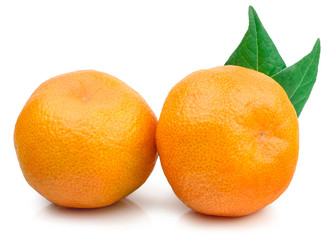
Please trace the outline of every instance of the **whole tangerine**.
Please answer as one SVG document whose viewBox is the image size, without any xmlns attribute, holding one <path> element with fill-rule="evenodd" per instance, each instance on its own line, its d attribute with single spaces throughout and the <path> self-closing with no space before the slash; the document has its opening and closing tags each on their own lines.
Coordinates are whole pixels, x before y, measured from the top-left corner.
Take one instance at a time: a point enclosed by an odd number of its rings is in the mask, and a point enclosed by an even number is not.
<svg viewBox="0 0 334 240">
<path fill-rule="evenodd" d="M 155 164 L 157 157 L 155 142 L 155 135 L 157 120 L 154 114 L 146 102 L 137 92 L 115 77 L 98 71 L 87 70 L 68 73 L 50 79 L 37 88 L 25 105 L 18 118 L 15 128 L 14 137 L 15 147 L 22 172 L 28 183 L 43 196 L 55 204 L 67 207 L 84 208 L 93 208 L 107 206 L 125 197 L 141 186 L 149 176 Z"/>
<path fill-rule="evenodd" d="M 237 66 L 222 66 L 195 72 L 189 75 L 173 87 L 165 101 L 158 124 L 156 135 L 156 142 L 163 170 L 174 192 L 187 206 L 200 213 L 219 216 L 241 216 L 250 214 L 268 205 L 278 198 L 287 188 L 293 176 L 298 158 L 299 140 L 298 120 L 295 110 L 283 88 L 271 78 L 257 71 Z"/>
</svg>

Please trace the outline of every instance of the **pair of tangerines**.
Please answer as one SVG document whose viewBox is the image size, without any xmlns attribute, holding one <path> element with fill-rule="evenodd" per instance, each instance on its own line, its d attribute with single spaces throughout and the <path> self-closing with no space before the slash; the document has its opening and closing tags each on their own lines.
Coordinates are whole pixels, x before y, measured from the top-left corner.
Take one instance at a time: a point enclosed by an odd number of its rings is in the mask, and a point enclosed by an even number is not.
<svg viewBox="0 0 334 240">
<path fill-rule="evenodd" d="M 188 206 L 198 212 L 211 215 L 228 216 L 240 216 L 252 213 L 268 205 L 280 196 L 288 186 L 294 173 L 298 155 L 299 137 L 297 115 L 283 88 L 274 80 L 260 72 L 236 66 L 225 66 L 195 72 L 187 76 L 171 90 L 164 104 L 159 121 L 143 98 L 135 91 L 118 79 L 105 73 L 94 71 L 78 71 L 58 76 L 43 83 L 32 95 L 24 107 L 17 121 L 14 136 L 15 146 L 20 165 L 27 182 L 38 192 L 53 203 L 66 207 L 91 208 L 107 206 L 127 196 L 143 184 L 153 169 L 159 152 L 163 170 L 176 195 Z"/>
</svg>

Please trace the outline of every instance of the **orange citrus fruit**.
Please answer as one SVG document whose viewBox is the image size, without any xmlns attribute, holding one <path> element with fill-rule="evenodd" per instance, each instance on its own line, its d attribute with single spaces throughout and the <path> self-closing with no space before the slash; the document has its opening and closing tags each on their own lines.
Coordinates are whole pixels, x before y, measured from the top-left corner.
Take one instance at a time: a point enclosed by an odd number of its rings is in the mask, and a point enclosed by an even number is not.
<svg viewBox="0 0 334 240">
<path fill-rule="evenodd" d="M 204 214 L 222 216 L 242 216 L 255 212 L 276 200 L 287 188 L 293 176 L 298 158 L 299 140 L 298 120 L 294 108 L 282 87 L 271 78 L 259 72 L 241 67 L 235 66 L 224 66 L 195 72 L 187 76 L 171 90 L 164 104 L 159 121 L 156 134 L 156 142 L 163 170 L 176 195 L 188 206 L 194 210 Z"/>
<path fill-rule="evenodd" d="M 55 77 L 43 83 L 32 95 L 24 107 L 18 118 L 15 128 L 14 138 L 15 146 L 21 169 L 27 181 L 36 191 L 55 204 L 67 207 L 86 208 L 91 208 L 107 206 L 125 197 L 142 185 L 150 174 L 155 164 L 157 156 L 155 141 L 155 134 L 157 119 L 145 100 L 135 91 L 119 79 L 105 73 L 91 70 L 68 73 Z"/>
</svg>

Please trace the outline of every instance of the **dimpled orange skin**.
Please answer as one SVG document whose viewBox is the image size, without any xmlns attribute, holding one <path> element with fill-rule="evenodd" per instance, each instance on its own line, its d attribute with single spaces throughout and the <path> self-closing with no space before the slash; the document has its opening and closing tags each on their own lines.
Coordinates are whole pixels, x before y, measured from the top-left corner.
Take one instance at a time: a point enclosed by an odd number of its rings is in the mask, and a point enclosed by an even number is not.
<svg viewBox="0 0 334 240">
<path fill-rule="evenodd" d="M 293 107 L 282 87 L 269 77 L 256 71 L 236 66 L 225 66 L 194 72 L 186 77 L 171 90 L 164 104 L 159 121 L 156 134 L 156 142 L 163 170 L 176 195 L 188 206 L 197 212 L 209 215 L 237 217 L 250 214 L 270 204 L 280 196 L 288 186 L 293 176 L 298 158 L 299 140 L 298 119 Z"/>
<path fill-rule="evenodd" d="M 55 204 L 67 207 L 84 208 L 93 208 L 107 206 L 125 197 L 142 185 L 148 177 L 153 169 L 157 156 L 155 142 L 155 133 L 157 122 L 155 115 L 141 96 L 122 81 L 108 74 L 90 70 L 69 73 L 55 77 L 43 83 L 32 95 L 24 107 L 17 121 L 14 136 L 15 147 L 22 171 L 27 181 L 36 191 Z"/>
</svg>

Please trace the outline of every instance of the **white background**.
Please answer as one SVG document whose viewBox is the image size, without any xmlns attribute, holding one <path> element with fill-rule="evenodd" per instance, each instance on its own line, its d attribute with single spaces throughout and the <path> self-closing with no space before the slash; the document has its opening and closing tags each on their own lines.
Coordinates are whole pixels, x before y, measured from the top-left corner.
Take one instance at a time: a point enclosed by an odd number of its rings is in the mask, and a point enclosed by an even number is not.
<svg viewBox="0 0 334 240">
<path fill-rule="evenodd" d="M 334 36 L 333 32 L 334 16 L 331 1 L 193 1 L 59 1 L 2 1 L 0 3 L 0 73 L 1 87 L 0 102 L 1 106 L 0 131 L 1 160 L 0 164 L 0 239 L 122 239 L 126 238 L 165 239 L 177 238 L 238 239 L 278 239 L 301 238 L 333 239 L 334 170 L 334 122 L 333 105 L 334 101 L 333 56 Z M 248 25 L 248 7 L 251 3 L 254 7 L 287 64 L 291 65 L 309 52 L 317 38 L 321 38 L 322 50 L 318 78 L 310 98 L 299 119 L 300 127 L 300 153 L 296 173 L 288 190 L 273 204 L 250 216 L 239 218 L 226 218 L 210 217 L 196 214 L 180 202 L 174 195 L 163 174 L 159 161 L 150 177 L 142 187 L 125 199 L 107 208 L 91 210 L 76 210 L 57 207 L 36 193 L 26 182 L 19 167 L 13 144 L 13 133 L 16 120 L 25 103 L 33 91 L 44 81 L 59 74 L 82 69 L 94 69 L 112 74 L 128 84 L 142 95 L 159 117 L 164 100 L 172 86 L 188 74 L 196 70 L 223 65 L 242 39 Z"/>
</svg>

